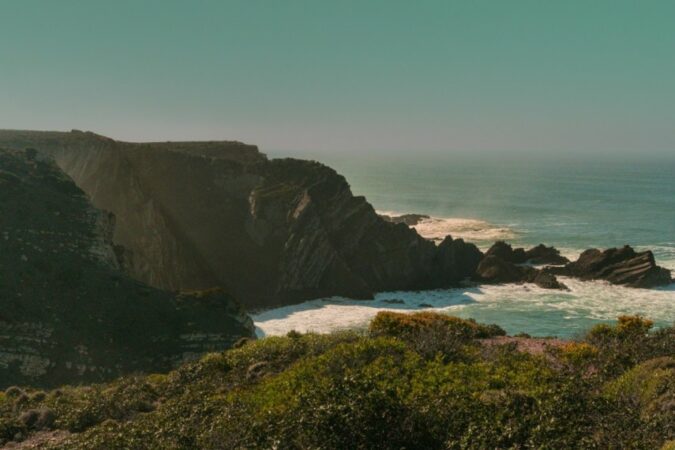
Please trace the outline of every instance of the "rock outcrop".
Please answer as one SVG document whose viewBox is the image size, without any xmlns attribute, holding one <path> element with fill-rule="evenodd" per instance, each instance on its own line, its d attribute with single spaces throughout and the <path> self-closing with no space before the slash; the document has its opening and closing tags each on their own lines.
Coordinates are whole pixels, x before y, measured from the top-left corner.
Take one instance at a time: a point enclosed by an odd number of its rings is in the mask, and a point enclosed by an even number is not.
<svg viewBox="0 0 675 450">
<path fill-rule="evenodd" d="M 551 267 L 544 269 L 549 273 L 573 277 L 583 280 L 605 280 L 613 284 L 637 288 L 647 288 L 670 284 L 672 280 L 670 270 L 657 266 L 652 251 L 637 252 L 628 245 L 621 248 L 611 248 L 603 251 L 596 249 L 590 249 L 583 252 L 577 260 L 562 267 Z"/>
<path fill-rule="evenodd" d="M 94 208 L 84 193 L 53 162 L 32 151 L 22 152 L 1 150 L 0 159 L 0 388 L 13 384 L 54 385 L 84 381 L 100 381 L 131 372 L 166 371 L 184 360 L 205 352 L 225 349 L 242 337 L 253 337 L 253 323 L 234 299 L 220 290 L 177 294 L 162 291 L 130 278 L 121 272 L 119 260 L 125 251 L 111 243 L 116 217 Z"/>
<path fill-rule="evenodd" d="M 472 244 L 458 243 L 437 248 L 403 223 L 390 223 L 379 217 L 365 198 L 352 195 L 348 183 L 332 169 L 315 162 L 290 159 L 269 160 L 254 147 L 232 142 L 135 144 L 114 141 L 91 133 L 73 132 L 69 133 L 0 131 L 0 145 L 18 149 L 33 148 L 42 154 L 51 155 L 89 196 L 96 207 L 113 212 L 117 218 L 114 241 L 126 249 L 123 255 L 124 269 L 134 278 L 163 289 L 204 289 L 213 286 L 223 286 L 249 308 L 273 306 L 326 296 L 341 295 L 358 298 L 371 298 L 375 292 L 384 290 L 419 289 L 455 285 L 462 276 L 472 273 L 478 251 Z M 452 265 L 462 263 L 464 254 L 471 255 L 469 269 Z M 434 264 L 439 260 L 443 261 L 441 270 Z"/>
<path fill-rule="evenodd" d="M 553 274 L 530 266 L 517 265 L 509 261 L 505 260 L 494 254 L 486 254 L 478 266 L 474 277 L 476 281 L 484 283 L 498 284 L 507 283 L 533 283 L 540 287 L 547 289 L 567 289 L 565 285 L 559 282 Z"/>
<path fill-rule="evenodd" d="M 202 290 L 221 285 L 248 308 L 273 307 L 331 295 L 368 299 L 378 291 L 428 289 L 454 287 L 469 278 L 482 282 L 532 282 L 547 288 L 563 288 L 554 275 L 577 273 L 572 267 L 538 269 L 530 265 L 563 264 L 570 262 L 554 248 L 540 245 L 526 251 L 498 241 L 484 257 L 475 245 L 449 237 L 437 246 L 409 227 L 428 217 L 416 214 L 381 218 L 364 197 L 354 196 L 346 180 L 334 170 L 316 162 L 291 159 L 269 159 L 255 147 L 236 142 L 136 143 L 120 142 L 91 133 L 71 132 L 0 131 L 0 145 L 53 157 L 57 164 L 87 193 L 94 206 L 112 212 L 116 218 L 113 238 L 123 270 L 134 278 L 155 287 L 170 290 Z M 603 276 L 630 286 L 645 286 L 666 280 L 663 270 L 651 269 L 649 258 L 643 258 Z"/>
<path fill-rule="evenodd" d="M 474 245 L 466 242 L 461 239 L 454 239 L 448 235 L 439 245 L 437 249 L 433 265 L 432 278 L 428 284 L 435 287 L 447 287 L 456 286 L 466 279 L 473 278 L 483 258 L 482 252 Z"/>
<path fill-rule="evenodd" d="M 430 216 L 421 214 L 405 214 L 397 216 L 393 216 L 384 214 L 380 214 L 380 217 L 389 222 L 396 223 L 402 223 L 409 226 L 413 226 L 417 225 L 422 221 L 430 218 Z"/>
<path fill-rule="evenodd" d="M 566 257 L 562 256 L 558 250 L 553 247 L 548 247 L 543 244 L 540 244 L 530 249 L 526 250 L 522 248 L 514 248 L 509 244 L 503 241 L 498 241 L 486 252 L 486 256 L 495 256 L 507 262 L 515 264 L 525 264 L 525 263 L 537 265 L 559 265 L 568 263 L 569 261 Z"/>
</svg>

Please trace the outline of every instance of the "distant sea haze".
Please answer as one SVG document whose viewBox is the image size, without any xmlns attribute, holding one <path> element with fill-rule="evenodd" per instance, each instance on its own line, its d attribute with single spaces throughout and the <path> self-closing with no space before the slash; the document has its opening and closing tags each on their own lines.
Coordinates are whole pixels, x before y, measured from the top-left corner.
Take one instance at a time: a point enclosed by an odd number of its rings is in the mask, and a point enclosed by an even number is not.
<svg viewBox="0 0 675 450">
<path fill-rule="evenodd" d="M 475 243 L 485 251 L 496 239 L 506 240 L 516 246 L 528 247 L 543 243 L 557 247 L 563 255 L 574 260 L 583 249 L 631 245 L 640 250 L 651 248 L 659 265 L 675 271 L 675 160 L 628 162 L 614 161 L 543 161 L 492 159 L 468 161 L 414 159 L 383 161 L 363 158 L 333 159 L 325 161 L 348 179 L 355 194 L 364 195 L 380 213 L 423 213 L 431 217 L 415 226 L 420 234 L 431 239 L 442 239 L 447 233 Z M 260 334 L 281 334 L 291 329 L 323 331 L 364 326 L 377 311 L 383 309 L 413 310 L 431 308 L 484 322 L 498 323 L 511 333 L 522 332 L 539 335 L 575 336 L 596 322 L 612 321 L 620 314 L 642 314 L 662 325 L 675 323 L 675 285 L 649 290 L 611 286 L 604 282 L 584 282 L 562 278 L 571 291 L 552 292 L 529 285 L 486 286 L 442 291 L 381 293 L 371 303 L 345 299 L 324 299 L 266 312 L 254 317 Z"/>
</svg>

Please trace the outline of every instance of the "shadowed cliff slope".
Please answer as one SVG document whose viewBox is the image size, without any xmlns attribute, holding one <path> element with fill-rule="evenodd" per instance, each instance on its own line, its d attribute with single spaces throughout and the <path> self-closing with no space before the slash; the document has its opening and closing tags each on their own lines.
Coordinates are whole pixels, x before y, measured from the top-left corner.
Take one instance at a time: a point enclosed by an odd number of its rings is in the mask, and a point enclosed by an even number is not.
<svg viewBox="0 0 675 450">
<path fill-rule="evenodd" d="M 170 289 L 201 289 L 223 285 L 248 307 L 270 306 L 324 296 L 341 295 L 367 299 L 378 290 L 441 287 L 455 284 L 475 270 L 477 248 L 460 240 L 449 240 L 442 251 L 403 224 L 389 223 L 380 218 L 364 198 L 353 196 L 345 179 L 330 168 L 315 162 L 289 159 L 269 160 L 254 147 L 234 142 L 161 143 L 139 144 L 119 142 L 91 133 L 71 132 L 0 131 L 0 145 L 18 149 L 35 148 L 54 157 L 56 161 L 90 197 L 95 206 L 113 212 L 118 219 L 113 240 L 127 249 L 123 257 L 125 270 L 136 278 L 155 286 Z"/>
<path fill-rule="evenodd" d="M 98 381 L 135 371 L 162 371 L 204 352 L 226 348 L 242 336 L 252 336 L 253 328 L 250 319 L 232 298 L 219 291 L 184 294 L 170 294 L 129 278 L 119 270 L 118 258 L 123 252 L 111 242 L 115 219 L 113 215 L 95 209 L 81 190 L 50 160 L 34 153 L 0 150 L 0 387 L 12 384 L 55 385 L 77 381 Z"/>
<path fill-rule="evenodd" d="M 557 264 L 565 263 L 555 249 L 543 246 L 485 259 L 475 245 L 448 236 L 438 246 L 417 234 L 402 218 L 380 218 L 365 198 L 353 195 L 345 178 L 318 162 L 290 159 L 269 160 L 255 147 L 236 142 L 123 143 L 88 132 L 73 131 L 69 133 L 0 130 L 0 145 L 16 149 L 31 148 L 52 158 L 89 196 L 96 207 L 113 212 L 117 218 L 113 241 L 126 249 L 121 258 L 124 270 L 136 279 L 163 289 L 205 289 L 222 285 L 248 308 L 266 307 L 337 295 L 368 299 L 377 291 L 449 288 L 470 277 L 479 282 L 533 282 L 545 288 L 565 288 L 555 278 L 556 268 L 548 271 L 516 266 L 526 261 Z M 644 287 L 670 283 L 670 272 L 658 266 L 648 257 L 634 260 L 629 268 L 623 262 L 612 270 L 623 275 L 628 269 L 633 279 L 642 281 L 626 284 Z M 626 276 L 608 277 L 600 273 L 592 277 L 620 283 Z"/>
</svg>

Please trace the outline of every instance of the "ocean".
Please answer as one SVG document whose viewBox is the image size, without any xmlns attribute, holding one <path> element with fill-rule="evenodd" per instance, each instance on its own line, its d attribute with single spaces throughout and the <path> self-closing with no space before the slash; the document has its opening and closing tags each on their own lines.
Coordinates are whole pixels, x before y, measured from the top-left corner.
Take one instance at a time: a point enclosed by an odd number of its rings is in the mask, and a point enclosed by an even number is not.
<svg viewBox="0 0 675 450">
<path fill-rule="evenodd" d="M 441 239 L 448 234 L 473 242 L 485 251 L 496 239 L 504 240 L 515 246 L 529 247 L 542 243 L 554 246 L 570 259 L 575 259 L 583 249 L 633 245 L 637 250 L 651 249 L 660 265 L 675 271 L 675 157 L 646 160 L 607 159 L 576 157 L 551 159 L 495 157 L 491 158 L 410 156 L 394 158 L 311 154 L 290 156 L 313 157 L 329 165 L 346 177 L 355 195 L 364 195 L 379 212 L 387 214 L 419 213 L 431 216 L 416 227 L 419 233 L 431 239 Z M 655 321 L 656 327 L 675 323 L 675 284 L 655 289 L 636 289 L 614 286 L 602 281 L 584 282 L 560 277 L 570 291 L 550 291 L 531 285 L 514 284 L 416 292 L 382 292 L 373 301 L 360 301 L 343 298 L 317 299 L 302 304 L 265 311 L 254 315 L 259 336 L 284 334 L 291 330 L 325 332 L 341 329 L 365 328 L 372 317 L 380 310 L 432 310 L 488 323 L 496 323 L 510 333 L 526 332 L 532 335 L 574 338 L 596 323 L 613 321 L 621 314 L 641 314 Z"/>
</svg>

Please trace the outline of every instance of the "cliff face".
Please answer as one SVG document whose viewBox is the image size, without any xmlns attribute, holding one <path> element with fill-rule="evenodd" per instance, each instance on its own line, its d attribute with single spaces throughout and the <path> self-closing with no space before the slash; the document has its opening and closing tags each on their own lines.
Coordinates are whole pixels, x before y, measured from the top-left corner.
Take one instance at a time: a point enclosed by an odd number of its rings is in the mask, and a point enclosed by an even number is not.
<svg viewBox="0 0 675 450">
<path fill-rule="evenodd" d="M 114 216 L 94 208 L 84 193 L 51 161 L 33 153 L 0 150 L 0 312 L 0 388 L 13 384 L 54 385 L 79 381 L 98 381 L 135 371 L 163 371 L 200 353 L 226 348 L 241 337 L 254 335 L 251 320 L 232 298 L 222 292 L 216 291 L 177 295 L 164 292 L 132 279 L 120 272 L 120 261 L 126 253 L 112 244 L 115 222 Z"/>
<path fill-rule="evenodd" d="M 89 133 L 75 132 L 63 133 L 0 131 L 0 145 L 17 149 L 32 148 L 53 156 L 59 165 L 90 197 L 95 206 L 113 212 L 117 218 L 114 241 L 127 249 L 123 257 L 124 268 L 132 276 L 154 286 L 169 289 L 201 289 L 223 285 L 248 307 L 270 306 L 324 296 L 338 295 L 365 298 L 380 290 L 438 287 L 457 283 L 456 274 L 466 272 L 449 266 L 450 277 L 433 269 L 437 255 L 436 247 L 403 224 L 389 223 L 380 218 L 364 198 L 353 196 L 345 179 L 330 168 L 314 162 L 288 159 L 270 161 L 254 147 L 232 142 L 134 144 L 119 142 Z M 446 262 L 461 264 L 463 251 L 445 258 Z"/>
</svg>

